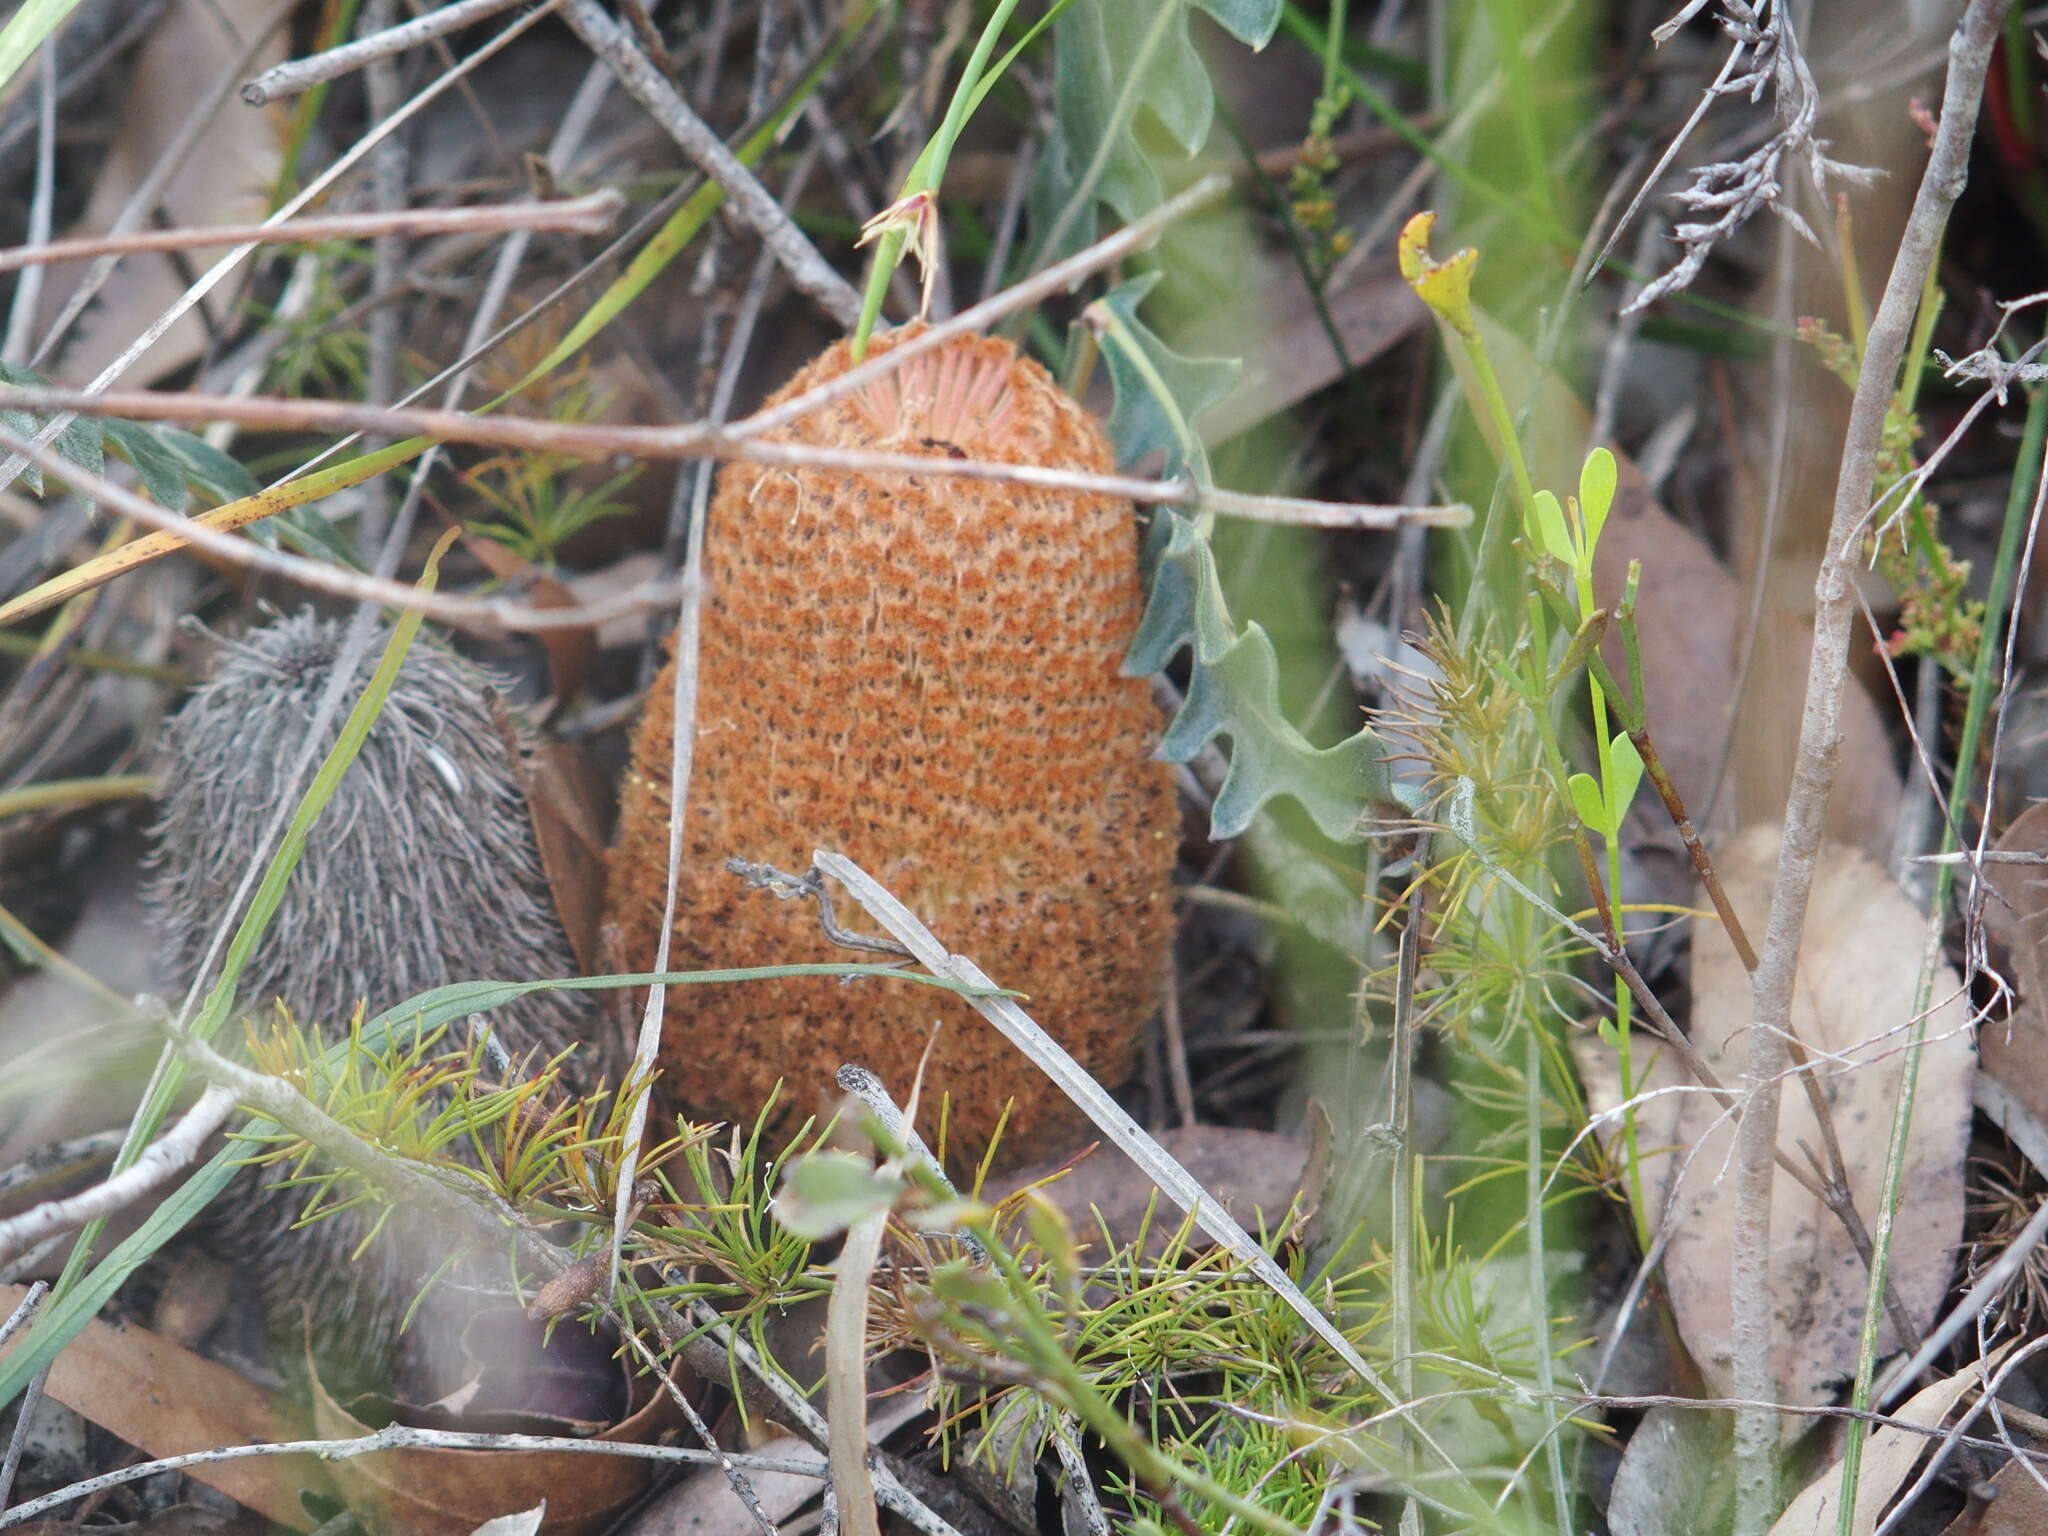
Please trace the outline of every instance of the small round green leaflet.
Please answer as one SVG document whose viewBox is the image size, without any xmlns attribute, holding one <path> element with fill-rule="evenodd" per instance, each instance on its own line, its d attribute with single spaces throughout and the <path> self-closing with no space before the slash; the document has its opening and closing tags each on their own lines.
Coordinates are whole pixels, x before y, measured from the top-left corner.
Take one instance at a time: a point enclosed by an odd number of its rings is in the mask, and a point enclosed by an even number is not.
<svg viewBox="0 0 2048 1536">
<path fill-rule="evenodd" d="M 1533 541 L 1551 557 L 1575 572 L 1579 566 L 1579 551 L 1572 538 L 1563 510 L 1554 494 L 1547 490 L 1536 492 L 1528 517 L 1528 531 Z"/>
<path fill-rule="evenodd" d="M 876 1214 L 892 1209 L 907 1187 L 902 1177 L 881 1172 L 867 1159 L 848 1152 L 824 1151 L 807 1155 L 795 1163 L 773 1206 L 777 1220 L 790 1232 L 809 1241 L 819 1241 L 835 1235 Z"/>
<path fill-rule="evenodd" d="M 1585 526 L 1588 555 L 1596 547 L 1615 496 L 1618 480 L 1618 467 L 1612 452 L 1603 446 L 1591 450 L 1582 467 L 1579 489 L 1580 514 Z"/>
<path fill-rule="evenodd" d="M 1617 732 L 1612 741 L 1608 766 L 1607 797 L 1614 827 L 1618 830 L 1638 791 L 1644 770 L 1643 760 L 1632 738 L 1625 732 Z"/>
</svg>

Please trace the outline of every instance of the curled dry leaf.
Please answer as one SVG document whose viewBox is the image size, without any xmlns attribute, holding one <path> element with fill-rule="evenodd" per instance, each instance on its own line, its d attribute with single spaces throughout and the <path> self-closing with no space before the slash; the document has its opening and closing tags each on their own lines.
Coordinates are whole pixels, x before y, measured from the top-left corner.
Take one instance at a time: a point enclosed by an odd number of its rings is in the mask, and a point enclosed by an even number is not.
<svg viewBox="0 0 2048 1536">
<path fill-rule="evenodd" d="M 1973 1503 L 1947 1527 L 1942 1536 L 2035 1536 L 2048 1529 L 2048 1486 L 2044 1486 L 2042 1471 L 2015 1457 L 1990 1480 L 1997 1496 L 1985 1507 Z"/>
<path fill-rule="evenodd" d="M 582 1536 L 607 1529 L 626 1505 L 643 1494 L 659 1465 L 641 1458 L 555 1451 L 492 1451 L 399 1449 L 334 1463 L 332 1479 L 353 1508 L 375 1511 L 381 1528 L 424 1536 L 469 1536 L 487 1521 L 547 1504 L 544 1528 L 551 1536 Z M 657 1392 L 634 1415 L 591 1438 L 605 1442 L 650 1443 L 677 1420 L 667 1394 Z M 356 1438 L 372 1431 L 329 1397 L 316 1379 L 312 1385 L 315 1431 L 323 1438 Z"/>
<path fill-rule="evenodd" d="M 1866 1444 L 1858 1477 L 1852 1531 L 1858 1536 L 1868 1536 L 1932 1443 L 1929 1437 L 1907 1428 L 1887 1425 L 1872 1432 Z M 1770 1536 L 1831 1536 L 1838 1530 L 1843 1467 L 1837 1462 L 1799 1493 L 1772 1528 Z M 1892 1415 L 1901 1425 L 1939 1427 L 1968 1392 L 1982 1385 L 1984 1370 L 1998 1358 L 1995 1354 L 1990 1361 L 1977 1361 L 1956 1375 L 1923 1388 Z"/>
<path fill-rule="evenodd" d="M 93 1321 L 55 1358 L 45 1389 L 46 1395 L 154 1458 L 299 1437 L 294 1426 L 269 1395 L 233 1371 L 148 1330 Z M 326 1487 L 320 1464 L 313 1457 L 261 1457 L 202 1464 L 187 1469 L 190 1476 L 278 1523 L 302 1531 L 312 1524 L 300 1497 L 301 1490 Z M 0 1318 L 10 1314 L 27 1295 L 24 1287 L 0 1284 Z"/>
<path fill-rule="evenodd" d="M 1831 845 L 1822 851 L 1813 883 L 1792 1013 L 1792 1025 L 1812 1056 L 1840 1140 L 1856 1206 L 1873 1230 L 1926 938 L 1925 917 L 1876 863 L 1860 852 Z M 1962 1229 L 1964 1164 L 1974 1067 L 1966 999 L 1955 971 L 1943 964 L 1935 974 L 1888 1272 L 1909 1314 L 1924 1329 L 1949 1282 Z M 1774 1354 L 1783 1400 L 1803 1404 L 1829 1400 L 1854 1369 L 1866 1287 L 1866 1268 L 1835 1215 L 1780 1170 L 1772 1199 L 1770 1248 Z M 1733 1128 L 1718 1104 L 1702 1096 L 1684 1100 L 1676 1139 L 1692 1153 L 1674 1192 L 1676 1229 L 1664 1266 L 1679 1330 L 1715 1393 L 1731 1394 L 1729 1268 L 1737 1218 L 1730 1169 Z M 1726 1083 L 1741 1083 L 1752 1016 L 1751 980 L 1718 924 L 1701 919 L 1693 941 L 1693 1042 Z M 1779 829 L 1760 825 L 1745 831 L 1715 859 L 1732 903 L 1752 934 L 1762 933 L 1778 853 Z M 1788 1081 L 1783 1094 L 1778 1144 L 1803 1164 L 1802 1142 L 1819 1152 L 1821 1136 L 1802 1088 Z M 1879 1344 L 1887 1353 L 1903 1346 L 1887 1326 Z"/>
<path fill-rule="evenodd" d="M 469 532 L 463 525 L 447 520 L 459 531 L 463 547 L 502 583 L 516 591 L 523 591 L 535 608 L 574 608 L 577 600 L 560 576 L 525 559 L 498 540 Z M 597 651 L 597 630 L 592 626 L 543 630 L 537 638 L 547 658 L 553 697 L 552 711 L 573 701 L 582 691 Z"/>
<path fill-rule="evenodd" d="M 80 236 L 105 231 L 149 175 L 162 149 L 174 139 L 200 94 L 194 83 L 212 81 L 238 65 L 243 39 L 267 28 L 271 34 L 252 62 L 258 70 L 283 59 L 288 41 L 265 0 L 226 0 L 218 6 L 170 6 L 135 61 L 116 133 L 83 215 L 66 232 Z M 231 95 L 221 103 L 153 206 L 171 226 L 197 226 L 260 221 L 281 159 L 282 109 L 254 113 Z M 187 271 L 204 272 L 222 252 L 204 249 L 183 254 L 129 255 L 99 302 L 82 317 L 59 370 L 66 380 L 88 380 L 111 362 L 185 291 Z M 209 325 L 197 308 L 184 314 L 123 378 L 128 387 L 144 388 L 205 354 L 209 341 Z M 88 268 L 84 263 L 55 268 L 44 294 L 42 324 L 50 323 Z"/>
<path fill-rule="evenodd" d="M 1999 862 L 1984 866 L 1989 891 L 1983 905 L 1983 923 L 2010 956 L 2010 979 L 2020 996 L 2009 1018 L 1984 1025 L 1980 1040 L 1982 1069 L 2011 1092 L 2037 1119 L 2048 1123 L 2048 866 Z M 2048 804 L 2032 806 L 2014 821 L 1997 843 L 1998 852 L 2048 856 Z"/>
</svg>

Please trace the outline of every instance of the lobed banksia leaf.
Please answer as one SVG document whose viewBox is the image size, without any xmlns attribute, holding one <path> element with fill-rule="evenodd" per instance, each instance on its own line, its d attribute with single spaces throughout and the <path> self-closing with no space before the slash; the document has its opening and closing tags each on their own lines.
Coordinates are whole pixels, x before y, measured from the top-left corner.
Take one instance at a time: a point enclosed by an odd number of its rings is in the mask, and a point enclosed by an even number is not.
<svg viewBox="0 0 2048 1536">
<path fill-rule="evenodd" d="M 1287 720 L 1278 696 L 1279 661 L 1270 638 L 1256 622 L 1239 632 L 1229 619 L 1211 549 L 1192 521 L 1165 511 L 1154 524 L 1155 566 L 1148 605 L 1123 667 L 1128 675 L 1146 675 L 1163 669 L 1184 646 L 1194 651 L 1186 701 L 1165 735 L 1160 753 L 1170 761 L 1188 761 L 1219 734 L 1231 739 L 1230 767 L 1212 807 L 1212 836 L 1221 841 L 1244 833 L 1267 802 L 1280 795 L 1294 798 L 1307 810 L 1325 835 L 1342 842 L 1363 836 L 1365 810 L 1374 800 L 1395 798 L 1378 738 L 1365 729 L 1330 747 L 1318 749 Z"/>
<path fill-rule="evenodd" d="M 750 892 L 723 868 L 730 855 L 799 870 L 821 846 L 853 857 L 1001 984 L 1028 992 L 1032 1012 L 1091 1073 L 1112 1084 L 1125 1076 L 1156 993 L 1172 922 L 1170 877 L 1180 830 L 1170 773 L 1150 755 L 1159 721 L 1145 684 L 1117 673 L 1140 611 L 1137 540 L 1128 503 L 992 481 L 729 464 L 709 512 L 696 743 L 671 963 L 683 969 L 842 959 L 807 910 Z M 1073 1113 L 1059 1090 L 966 1008 L 916 991 L 793 978 L 718 989 L 671 1006 L 661 1058 L 667 1092 L 690 1114 L 750 1121 L 781 1079 L 796 1115 L 836 1100 L 835 1069 L 858 1061 L 907 1098 L 934 1025 L 944 1021 L 922 1083 L 928 1131 L 942 1092 L 951 1096 L 950 1151 L 974 1153 L 988 1142 L 1006 1099 L 1018 1101 L 1004 1144 L 1020 1155 Z M 1040 369 L 1004 341 L 963 336 L 789 426 L 782 441 L 1105 472 L 1112 466 L 1100 427 Z M 665 891 L 674 662 L 653 685 L 624 792 L 606 893 L 614 970 L 644 969 L 654 953 Z M 847 372 L 851 349 L 837 344 L 774 397 L 784 400 Z M 911 331 L 873 339 L 868 356 L 881 356 Z"/>
</svg>

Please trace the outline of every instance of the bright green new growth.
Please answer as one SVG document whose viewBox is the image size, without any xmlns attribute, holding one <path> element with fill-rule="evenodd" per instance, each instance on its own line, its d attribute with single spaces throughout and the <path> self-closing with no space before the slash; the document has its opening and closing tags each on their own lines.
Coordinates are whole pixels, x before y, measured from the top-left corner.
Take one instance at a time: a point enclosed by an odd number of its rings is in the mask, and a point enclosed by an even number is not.
<svg viewBox="0 0 2048 1536">
<path fill-rule="evenodd" d="M 1610 615 L 1596 606 L 1594 579 L 1596 551 L 1618 488 L 1618 464 L 1606 447 L 1594 447 L 1582 465 L 1577 496 L 1562 505 L 1552 491 L 1533 488 L 1515 421 L 1499 385 L 1471 304 L 1471 277 L 1478 256 L 1469 250 L 1437 263 L 1426 250 L 1435 217 L 1424 212 L 1410 221 L 1401 241 L 1402 270 L 1416 292 L 1439 317 L 1446 338 L 1467 360 L 1468 405 L 1489 427 L 1488 440 L 1498 446 L 1521 502 L 1527 575 L 1550 594 L 1568 590 L 1576 599 L 1579 630 L 1569 641 L 1565 657 L 1574 669 L 1594 662 L 1598 631 Z M 1643 778 L 1644 762 L 1629 733 L 1610 733 L 1608 691 L 1590 669 L 1586 679 L 1599 777 L 1567 770 L 1550 721 L 1556 696 L 1569 675 L 1546 670 L 1528 679 L 1525 694 L 1541 721 L 1544 757 L 1575 823 L 1572 836 L 1583 846 L 1587 831 L 1599 833 L 1606 848 L 1605 893 L 1595 890 L 1602 921 L 1617 947 L 1626 939 L 1620 900 L 1622 822 Z M 1633 1099 L 1636 1082 L 1631 1055 L 1632 998 L 1619 976 L 1613 982 L 1614 1015 L 1599 1022 L 1600 1035 L 1618 1051 L 1623 1101 Z M 1632 1105 L 1624 1111 L 1623 1145 L 1638 1244 L 1647 1249 L 1650 1237 L 1641 1178 L 1635 1112 Z M 1536 596 L 1526 604 L 1529 648 L 1540 659 L 1553 648 L 1546 603 Z M 1596 866 L 1587 852 L 1580 861 L 1590 883 Z M 1562 567 L 1563 582 L 1552 582 L 1546 566 Z M 1490 565 L 1483 553 L 1477 564 L 1483 582 Z M 1481 546 L 1493 541 L 1494 523 L 1489 523 Z"/>
</svg>

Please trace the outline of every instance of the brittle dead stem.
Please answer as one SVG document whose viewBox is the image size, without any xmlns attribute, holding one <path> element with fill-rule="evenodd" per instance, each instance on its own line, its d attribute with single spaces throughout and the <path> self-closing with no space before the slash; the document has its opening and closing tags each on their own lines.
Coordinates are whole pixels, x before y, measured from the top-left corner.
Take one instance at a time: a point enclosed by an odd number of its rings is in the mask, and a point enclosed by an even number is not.
<svg viewBox="0 0 2048 1536">
<path fill-rule="evenodd" d="M 1736 1232 L 1731 1265 L 1731 1332 L 1736 1396 L 1760 1404 L 1775 1397 L 1770 1286 L 1770 1218 L 1781 1077 L 1788 1062 L 1791 1008 L 1804 922 L 1820 848 L 1825 810 L 1838 767 L 1856 560 L 1886 414 L 1924 284 L 1951 209 L 1964 184 L 1986 72 L 2010 0 L 1972 0 L 1951 40 L 1944 101 L 1933 147 L 1868 337 L 1844 439 L 1826 551 L 1816 576 L 1814 633 L 1806 696 L 1768 925 L 1754 983 L 1754 1010 L 1745 1083 L 1750 1105 L 1735 1133 Z M 1777 1513 L 1777 1424 L 1771 1413 L 1754 1407 L 1737 1410 L 1736 1423 L 1736 1530 L 1744 1536 L 1761 1536 Z"/>
<path fill-rule="evenodd" d="M 86 236 L 0 250 L 0 272 L 101 256 L 214 248 L 226 244 L 296 244 L 340 239 L 468 233 L 495 233 L 519 230 L 599 235 L 608 232 L 625 206 L 624 196 L 612 188 L 571 199 L 324 215 L 278 222 L 138 230 L 130 233 Z"/>
</svg>

